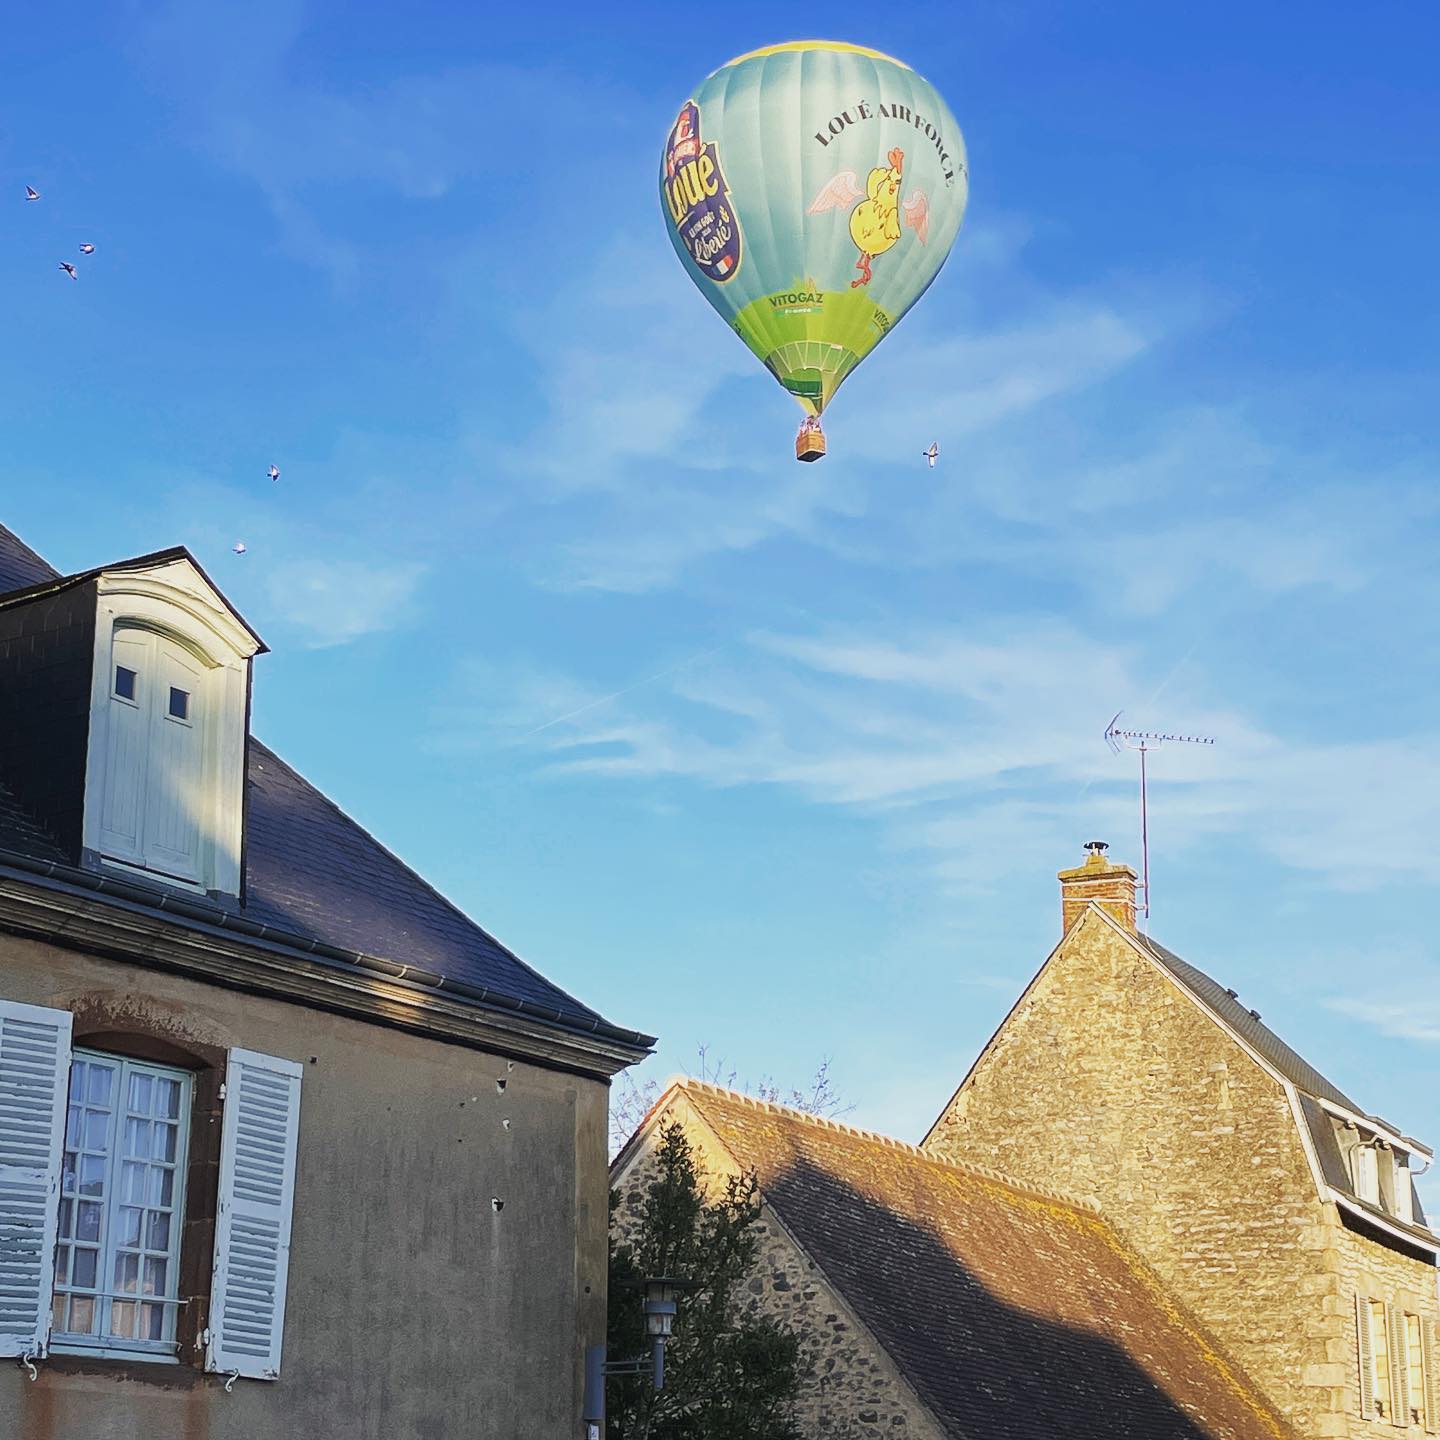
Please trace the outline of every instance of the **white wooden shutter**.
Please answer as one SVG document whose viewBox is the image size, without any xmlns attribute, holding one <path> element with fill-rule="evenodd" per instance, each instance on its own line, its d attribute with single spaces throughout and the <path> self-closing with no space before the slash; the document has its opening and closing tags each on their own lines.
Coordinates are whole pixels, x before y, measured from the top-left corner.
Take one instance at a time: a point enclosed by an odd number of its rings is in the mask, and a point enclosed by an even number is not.
<svg viewBox="0 0 1440 1440">
<path fill-rule="evenodd" d="M 0 1356 L 43 1355 L 49 1341 L 61 1167 L 71 1050 L 72 1016 L 67 1012 L 0 999 Z"/>
<path fill-rule="evenodd" d="M 277 1379 L 280 1367 L 295 1176 L 302 1066 L 292 1061 L 235 1048 L 228 1056 L 216 1229 L 216 1246 L 206 1351 L 206 1369 L 256 1379 Z"/>
<path fill-rule="evenodd" d="M 1366 1419 L 1373 1417 L 1375 1379 L 1373 1342 L 1371 1332 L 1371 1312 L 1368 1298 L 1358 1293 L 1355 1297 L 1360 1404 L 1360 1413 Z"/>
<path fill-rule="evenodd" d="M 1390 1332 L 1391 1374 L 1393 1401 L 1392 1423 L 1399 1426 L 1407 1426 L 1411 1424 L 1409 1386 L 1409 1356 L 1408 1335 L 1403 1309 L 1387 1305 L 1386 1314 Z"/>
<path fill-rule="evenodd" d="M 1436 1360 L 1435 1329 L 1432 1322 L 1422 1316 L 1421 1327 L 1424 1380 L 1425 1384 L 1425 1407 L 1426 1429 L 1433 1433 L 1440 1427 L 1440 1418 L 1437 1414 L 1437 1391 L 1440 1391 L 1435 1370 Z"/>
</svg>

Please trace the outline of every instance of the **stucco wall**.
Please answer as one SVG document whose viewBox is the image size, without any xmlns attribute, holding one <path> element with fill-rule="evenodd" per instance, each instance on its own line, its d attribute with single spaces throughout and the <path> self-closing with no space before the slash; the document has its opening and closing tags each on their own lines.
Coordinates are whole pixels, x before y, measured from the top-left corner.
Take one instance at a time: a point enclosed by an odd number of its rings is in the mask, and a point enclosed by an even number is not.
<svg viewBox="0 0 1440 1440">
<path fill-rule="evenodd" d="M 0 935 L 0 996 L 57 1007 L 200 1052 L 239 1046 L 295 1059 L 304 1065 L 296 1195 L 282 1374 L 276 1383 L 239 1381 L 231 1394 L 191 1364 L 156 1366 L 56 1358 L 30 1383 L 18 1366 L 0 1366 L 0 1435 L 7 1440 L 280 1440 L 331 1436 L 354 1440 L 564 1440 L 579 1434 L 583 1346 L 603 1338 L 607 1205 L 605 1084 L 305 1008 Z"/>
<path fill-rule="evenodd" d="M 1007 1022 L 927 1142 L 938 1154 L 988 1163 L 1009 1174 L 1094 1197 L 1144 1258 L 1306 1436 L 1374 1433 L 1356 1427 L 1354 1325 L 1342 1319 L 1354 1291 L 1341 1282 L 1342 1256 L 1359 1245 L 1386 1275 L 1399 1264 L 1411 1289 L 1423 1288 L 1427 1275 L 1433 1313 L 1434 1271 L 1341 1231 L 1333 1206 L 1321 1203 L 1284 1087 L 1104 921 L 1091 913 L 1078 924 Z"/>
<path fill-rule="evenodd" d="M 746 1288 L 748 1310 L 779 1322 L 802 1342 L 802 1379 L 795 1415 L 808 1440 L 946 1440 L 943 1433 L 881 1348 L 767 1205 L 762 1208 L 759 1251 Z M 667 1108 L 663 1118 L 680 1120 L 704 1170 L 706 1188 L 716 1193 L 736 1167 L 683 1099 Z M 621 1202 L 616 1221 L 623 1230 L 635 1212 L 645 1187 L 653 1177 L 653 1129 L 615 1179 Z"/>
</svg>

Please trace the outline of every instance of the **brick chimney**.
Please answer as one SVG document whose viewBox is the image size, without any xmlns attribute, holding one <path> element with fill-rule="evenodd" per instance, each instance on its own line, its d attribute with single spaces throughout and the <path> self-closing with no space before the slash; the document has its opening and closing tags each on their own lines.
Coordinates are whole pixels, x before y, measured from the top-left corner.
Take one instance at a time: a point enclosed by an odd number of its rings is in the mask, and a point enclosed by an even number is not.
<svg viewBox="0 0 1440 1440">
<path fill-rule="evenodd" d="M 1062 933 L 1066 933 L 1091 902 L 1095 902 L 1131 931 L 1136 930 L 1136 872 L 1127 865 L 1111 862 L 1106 858 L 1107 844 L 1101 840 L 1086 843 L 1087 858 L 1081 866 L 1060 871 L 1062 910 Z"/>
</svg>

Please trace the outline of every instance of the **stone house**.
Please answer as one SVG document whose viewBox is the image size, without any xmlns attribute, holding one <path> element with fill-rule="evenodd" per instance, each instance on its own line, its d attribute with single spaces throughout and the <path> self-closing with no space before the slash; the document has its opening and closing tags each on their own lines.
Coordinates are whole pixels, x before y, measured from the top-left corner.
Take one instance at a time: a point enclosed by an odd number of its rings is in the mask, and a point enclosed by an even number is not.
<svg viewBox="0 0 1440 1440">
<path fill-rule="evenodd" d="M 558 1440 L 581 1433 L 583 1354 L 605 1329 L 607 1082 L 650 1050 L 651 1037 L 614 1025 L 545 979 L 442 897 L 250 733 L 251 667 L 266 647 L 189 554 L 178 548 L 63 576 L 0 526 L 0 1357 L 0 1435 L 9 1440 L 227 1440 L 342 1435 L 360 1440 Z"/>
<path fill-rule="evenodd" d="M 1137 930 L 1134 871 L 1108 861 L 1097 843 L 1082 866 L 1060 872 L 1063 936 L 917 1148 L 686 1081 L 671 1087 L 611 1169 L 622 1195 L 643 1184 L 654 1129 L 666 1116 L 680 1120 L 712 1174 L 754 1168 L 764 1190 L 767 1255 L 754 1280 L 755 1303 L 801 1333 L 816 1364 L 802 1395 L 800 1417 L 811 1440 L 922 1437 L 1200 1437 L 1286 1435 L 1374 1440 L 1397 1431 L 1437 1432 L 1436 1239 L 1415 1193 L 1410 1162 L 1429 1164 L 1431 1150 L 1349 1098 L 1281 1041 L 1236 995 Z"/>
<path fill-rule="evenodd" d="M 936 1156 L 983 1162 L 1022 1180 L 1056 1180 L 1096 1204 L 1181 1303 L 1215 1334 L 1303 1436 L 1371 1439 L 1394 1428 L 1433 1433 L 1438 1428 L 1435 1336 L 1437 1236 L 1430 1230 L 1415 1191 L 1409 1162 L 1430 1163 L 1431 1149 L 1351 1099 L 1280 1040 L 1236 994 L 1136 930 L 1135 871 L 1109 862 L 1097 843 L 1082 866 L 1061 872 L 1063 937 L 983 1051 L 923 1143 Z"/>
<path fill-rule="evenodd" d="M 802 1337 L 807 1368 L 796 1412 L 805 1436 L 820 1440 L 1201 1440 L 1289 1440 L 1295 1432 L 1212 1338 L 1185 1312 L 1091 1202 L 966 1162 L 945 1160 L 911 1145 L 692 1080 L 672 1083 L 611 1168 L 624 1217 L 651 1175 L 660 1124 L 680 1122 L 710 1184 L 753 1169 L 761 1185 L 763 1245 L 750 1286 L 755 1306 Z"/>
</svg>

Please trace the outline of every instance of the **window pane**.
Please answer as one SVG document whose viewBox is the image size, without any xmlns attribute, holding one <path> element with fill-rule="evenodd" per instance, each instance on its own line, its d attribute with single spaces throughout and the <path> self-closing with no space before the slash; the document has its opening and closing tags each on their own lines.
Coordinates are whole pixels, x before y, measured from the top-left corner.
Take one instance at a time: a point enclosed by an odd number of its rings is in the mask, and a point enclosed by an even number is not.
<svg viewBox="0 0 1440 1440">
<path fill-rule="evenodd" d="M 141 1073 L 131 1073 L 129 1084 L 129 1108 L 132 1114 L 148 1116 L 151 1110 L 151 1099 L 154 1083 L 153 1076 Z"/>
<path fill-rule="evenodd" d="M 155 1159 L 170 1163 L 175 1162 L 177 1134 L 175 1126 L 157 1122 L 154 1127 L 153 1145 L 153 1155 Z"/>
<path fill-rule="evenodd" d="M 108 1146 L 110 1115 L 106 1111 L 92 1111 L 86 1112 L 84 1126 L 84 1148 L 103 1152 Z"/>
<path fill-rule="evenodd" d="M 147 1165 L 126 1160 L 123 1166 L 122 1187 L 121 1199 L 126 1203 L 141 1205 L 145 1204 Z"/>
<path fill-rule="evenodd" d="M 69 1329 L 70 1333 L 81 1334 L 91 1334 L 95 1332 L 95 1300 L 90 1297 L 76 1295 L 71 1298 Z"/>
<path fill-rule="evenodd" d="M 76 1215 L 76 1237 L 79 1240 L 98 1241 L 100 1235 L 102 1206 L 98 1203 L 81 1201 L 77 1206 Z"/>
<path fill-rule="evenodd" d="M 59 1223 L 58 1234 L 61 1239 L 71 1238 L 73 1219 L 73 1201 L 69 1199 L 62 1199 L 59 1208 Z"/>
<path fill-rule="evenodd" d="M 168 1252 L 170 1244 L 171 1218 L 167 1212 L 151 1212 L 148 1218 L 146 1241 L 146 1248 L 153 1251 Z"/>
<path fill-rule="evenodd" d="M 83 1195 L 100 1196 L 103 1192 L 104 1184 L 105 1162 L 104 1156 L 84 1154 L 79 1157 L 79 1193 Z"/>
<path fill-rule="evenodd" d="M 95 1289 L 96 1285 L 98 1253 L 94 1250 L 88 1249 L 77 1249 L 74 1253 L 74 1264 L 69 1283 L 78 1288 Z"/>
<path fill-rule="evenodd" d="M 174 1181 L 174 1171 L 156 1169 L 151 1172 L 149 1204 L 169 1208 L 173 1203 Z"/>
<path fill-rule="evenodd" d="M 67 1111 L 65 1147 L 72 1150 L 79 1149 L 84 1113 L 81 1107 L 72 1104 Z"/>
<path fill-rule="evenodd" d="M 156 1105 L 153 1114 L 170 1119 L 178 1119 L 180 1106 L 181 1086 L 177 1081 L 159 1078 L 157 1082 Z"/>
<path fill-rule="evenodd" d="M 116 1256 L 114 1271 L 114 1289 L 118 1292 L 128 1294 L 136 1293 L 139 1282 L 139 1256 L 132 1254 L 120 1254 Z"/>
<path fill-rule="evenodd" d="M 115 1233 L 115 1244 L 127 1248 L 139 1248 L 143 1210 L 131 1207 L 122 1207 L 118 1213 L 118 1222 Z"/>
<path fill-rule="evenodd" d="M 85 1067 L 88 1072 L 88 1092 L 86 1098 L 91 1105 L 108 1106 L 110 1102 L 111 1088 L 113 1073 L 111 1069 L 103 1065 L 91 1064 Z"/>
<path fill-rule="evenodd" d="M 126 1121 L 124 1154 L 128 1157 L 149 1158 L 151 1140 L 150 1135 L 150 1125 L 148 1121 L 131 1118 Z"/>
<path fill-rule="evenodd" d="M 171 687 L 169 693 L 169 715 L 182 721 L 189 718 L 189 693 L 182 689 Z"/>
<path fill-rule="evenodd" d="M 135 1315 L 136 1307 L 132 1301 L 112 1301 L 110 1334 L 120 1338 L 134 1338 Z"/>
<path fill-rule="evenodd" d="M 145 1261 L 143 1290 L 143 1294 L 164 1296 L 166 1292 L 166 1279 L 168 1271 L 168 1265 L 165 1259 L 150 1258 Z"/>
<path fill-rule="evenodd" d="M 137 672 L 124 666 L 117 665 L 115 675 L 115 695 L 128 700 L 134 700 L 136 693 Z"/>
</svg>

